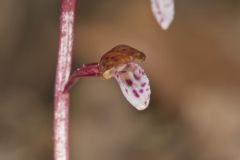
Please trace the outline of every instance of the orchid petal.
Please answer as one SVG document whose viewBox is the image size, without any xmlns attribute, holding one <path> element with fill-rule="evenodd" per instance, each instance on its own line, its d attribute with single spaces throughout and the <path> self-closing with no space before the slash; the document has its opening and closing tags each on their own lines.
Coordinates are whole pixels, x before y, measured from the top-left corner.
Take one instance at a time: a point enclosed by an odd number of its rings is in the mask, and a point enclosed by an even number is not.
<svg viewBox="0 0 240 160">
<path fill-rule="evenodd" d="M 164 30 L 168 29 L 169 26 L 174 18 L 174 0 L 151 0 L 151 3 L 152 11 L 157 21 Z"/>
<path fill-rule="evenodd" d="M 129 64 L 124 64 L 119 66 L 115 71 L 113 75 L 114 77 L 117 81 L 120 87 L 122 92 L 126 98 L 136 109 L 141 110 L 147 108 L 149 104 L 151 91 L 150 90 L 149 80 L 140 65 L 133 63 L 127 63 Z"/>
<path fill-rule="evenodd" d="M 108 79 L 112 77 L 113 76 L 111 72 L 113 70 L 118 66 L 120 65 L 129 63 L 134 62 L 142 62 L 144 61 L 146 57 L 144 53 L 132 47 L 125 45 L 118 45 L 116 46 L 107 52 L 102 56 L 100 61 L 99 64 L 100 71 L 102 74 L 102 78 L 104 79 Z"/>
</svg>

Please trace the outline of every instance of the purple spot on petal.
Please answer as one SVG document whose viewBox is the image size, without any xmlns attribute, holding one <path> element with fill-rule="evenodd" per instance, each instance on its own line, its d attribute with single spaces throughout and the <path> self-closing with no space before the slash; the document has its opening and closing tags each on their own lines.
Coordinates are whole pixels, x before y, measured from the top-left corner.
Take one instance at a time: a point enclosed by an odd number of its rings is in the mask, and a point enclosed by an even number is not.
<svg viewBox="0 0 240 160">
<path fill-rule="evenodd" d="M 133 82 L 131 81 L 133 80 L 127 79 L 125 80 L 127 85 L 130 86 L 132 86 Z"/>
<path fill-rule="evenodd" d="M 142 93 L 144 92 L 143 89 L 140 89 L 139 92 Z"/>
<path fill-rule="evenodd" d="M 149 88 L 147 88 L 146 91 L 149 91 Z"/>
<path fill-rule="evenodd" d="M 134 89 L 133 92 L 134 96 L 138 98 L 139 96 L 138 92 Z"/>
<path fill-rule="evenodd" d="M 125 87 L 125 92 L 128 93 L 128 89 L 126 88 Z"/>
<path fill-rule="evenodd" d="M 147 84 L 145 82 L 140 85 L 143 87 Z"/>
</svg>

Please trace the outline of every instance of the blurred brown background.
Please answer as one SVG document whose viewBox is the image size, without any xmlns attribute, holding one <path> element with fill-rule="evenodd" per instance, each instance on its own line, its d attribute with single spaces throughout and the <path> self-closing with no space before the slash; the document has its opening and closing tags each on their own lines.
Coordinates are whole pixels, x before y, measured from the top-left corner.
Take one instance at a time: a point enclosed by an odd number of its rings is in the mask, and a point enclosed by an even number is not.
<svg viewBox="0 0 240 160">
<path fill-rule="evenodd" d="M 147 58 L 144 67 L 150 79 L 152 91 L 151 104 L 147 110 L 140 112 L 131 107 L 122 94 L 115 80 L 102 81 L 97 78 L 82 78 L 72 91 L 71 106 L 70 134 L 71 146 L 71 159 L 94 160 L 149 160 L 240 160 L 240 154 L 240 46 L 240 0 L 188 0 L 176 1 L 176 16 L 168 31 L 161 30 L 151 13 L 149 0 L 78 0 L 76 21 L 73 68 L 85 63 L 97 61 L 103 53 L 118 44 L 127 44 L 146 52 Z M 0 89 L 0 160 L 52 160 L 52 127 L 53 105 L 53 93 L 57 53 L 59 1 L 35 0 L 0 0 Z"/>
</svg>

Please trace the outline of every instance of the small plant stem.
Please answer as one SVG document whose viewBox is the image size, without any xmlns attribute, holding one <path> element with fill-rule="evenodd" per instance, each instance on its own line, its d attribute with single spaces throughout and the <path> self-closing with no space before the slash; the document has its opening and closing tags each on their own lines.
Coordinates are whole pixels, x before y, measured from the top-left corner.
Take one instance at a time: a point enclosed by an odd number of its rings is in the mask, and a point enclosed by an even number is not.
<svg viewBox="0 0 240 160">
<path fill-rule="evenodd" d="M 63 93 L 64 91 L 64 93 L 68 92 L 71 88 L 77 81 L 80 77 L 93 77 L 100 76 L 100 72 L 98 63 L 93 63 L 91 64 L 85 64 L 75 70 L 71 75 L 66 85 L 65 86 Z"/>
<path fill-rule="evenodd" d="M 69 124 L 68 126 L 69 120 L 69 93 L 63 93 L 63 90 L 68 80 L 70 74 L 71 68 L 72 53 L 73 43 L 73 34 L 74 22 L 75 10 L 76 0 L 61 0 L 61 6 L 60 10 L 61 14 L 60 19 L 59 42 L 58 57 L 56 73 L 55 89 L 54 100 L 54 123 L 53 130 L 54 155 L 53 153 L 54 160 L 69 160 Z"/>
</svg>

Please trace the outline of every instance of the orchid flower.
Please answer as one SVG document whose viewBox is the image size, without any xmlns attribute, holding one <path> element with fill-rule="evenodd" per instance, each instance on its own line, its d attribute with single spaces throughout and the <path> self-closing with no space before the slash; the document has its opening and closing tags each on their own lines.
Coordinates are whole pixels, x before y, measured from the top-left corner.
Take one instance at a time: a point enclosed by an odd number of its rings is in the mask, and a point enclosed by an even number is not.
<svg viewBox="0 0 240 160">
<path fill-rule="evenodd" d="M 152 11 L 157 21 L 164 30 L 168 29 L 169 25 L 170 25 L 174 18 L 174 0 L 151 0 L 151 3 Z"/>
<path fill-rule="evenodd" d="M 145 54 L 138 50 L 126 45 L 118 45 L 103 55 L 98 63 L 85 64 L 78 68 L 73 72 L 68 81 L 63 92 L 67 92 L 76 81 L 79 77 L 92 76 L 96 76 L 100 77 L 105 80 L 114 77 L 118 83 L 123 94 L 126 98 L 136 109 L 141 110 L 145 109 L 149 104 L 151 91 L 150 90 L 149 80 L 141 66 L 136 62 L 141 62 L 145 60 L 146 57 Z"/>
</svg>

